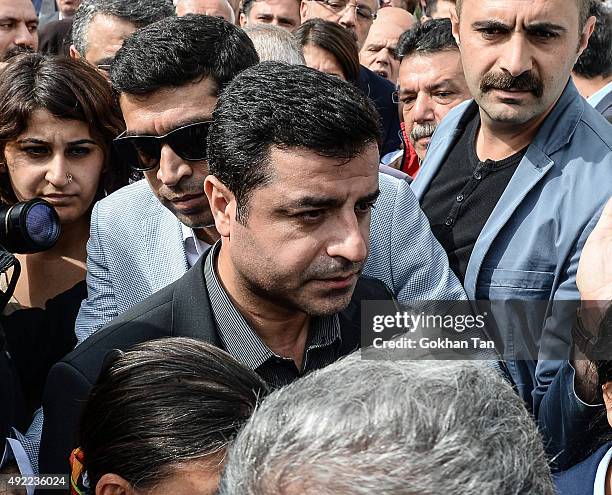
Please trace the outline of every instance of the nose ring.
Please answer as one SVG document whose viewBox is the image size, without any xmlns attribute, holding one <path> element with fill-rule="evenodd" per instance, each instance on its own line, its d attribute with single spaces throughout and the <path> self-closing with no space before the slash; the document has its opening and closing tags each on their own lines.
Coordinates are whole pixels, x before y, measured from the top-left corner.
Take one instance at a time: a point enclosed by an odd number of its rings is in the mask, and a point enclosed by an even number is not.
<svg viewBox="0 0 612 495">
<path fill-rule="evenodd" d="M 73 181 L 73 177 L 71 173 L 67 172 L 66 175 L 67 182 L 70 183 Z"/>
</svg>

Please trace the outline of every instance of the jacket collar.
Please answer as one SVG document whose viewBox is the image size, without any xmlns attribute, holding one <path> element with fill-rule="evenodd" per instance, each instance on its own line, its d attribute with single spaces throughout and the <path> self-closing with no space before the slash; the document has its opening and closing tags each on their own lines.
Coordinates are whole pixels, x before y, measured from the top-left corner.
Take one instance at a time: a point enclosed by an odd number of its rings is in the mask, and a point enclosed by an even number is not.
<svg viewBox="0 0 612 495">
<path fill-rule="evenodd" d="M 202 255 L 194 266 L 181 278 L 176 282 L 172 302 L 173 335 L 189 337 L 207 341 L 218 347 L 222 347 L 215 322 L 204 275 L 204 262 L 210 249 Z M 338 314 L 342 341 L 341 348 L 341 354 L 347 354 L 360 347 L 361 337 L 360 327 L 361 309 L 361 300 L 382 298 L 393 300 L 393 295 L 386 289 L 382 289 L 382 283 L 361 277 L 358 281 L 354 292 L 348 307 Z"/>
</svg>

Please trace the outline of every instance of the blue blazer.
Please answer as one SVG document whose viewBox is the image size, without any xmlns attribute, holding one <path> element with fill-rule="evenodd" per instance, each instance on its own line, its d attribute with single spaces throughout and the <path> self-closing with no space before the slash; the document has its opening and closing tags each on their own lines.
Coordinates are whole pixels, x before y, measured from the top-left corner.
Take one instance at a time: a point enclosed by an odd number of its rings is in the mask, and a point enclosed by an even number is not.
<svg viewBox="0 0 612 495">
<path fill-rule="evenodd" d="M 553 304 L 561 300 L 580 300 L 575 280 L 581 249 L 598 218 L 605 203 L 612 195 L 612 126 L 580 96 L 570 80 L 554 107 L 542 124 L 476 241 L 465 275 L 465 289 L 469 299 L 542 301 L 544 312 L 528 311 L 505 319 L 502 334 L 505 349 L 517 351 L 535 345 L 536 353 L 522 360 L 513 359 L 514 353 L 506 356 L 508 367 L 518 391 L 539 419 L 551 455 L 559 456 L 560 468 L 570 448 L 599 409 L 587 407 L 578 400 L 573 391 L 573 371 L 567 360 L 571 339 L 571 326 L 575 316 L 570 304 Z M 424 163 L 412 186 L 420 202 L 453 145 L 461 134 L 476 103 L 468 101 L 455 108 L 447 115 L 434 134 Z M 551 349 L 559 349 L 561 357 L 551 360 Z"/>
<path fill-rule="evenodd" d="M 612 442 L 605 444 L 589 457 L 580 463 L 565 471 L 554 476 L 554 480 L 557 491 L 557 495 L 593 495 L 594 491 L 594 482 L 599 464 L 607 452 L 612 446 Z"/>
</svg>

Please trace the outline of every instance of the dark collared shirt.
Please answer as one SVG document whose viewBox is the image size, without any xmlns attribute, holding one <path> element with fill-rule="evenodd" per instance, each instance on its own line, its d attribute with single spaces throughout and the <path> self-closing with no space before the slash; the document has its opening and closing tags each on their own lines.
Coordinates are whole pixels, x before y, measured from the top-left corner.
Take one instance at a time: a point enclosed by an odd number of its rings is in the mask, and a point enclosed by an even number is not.
<svg viewBox="0 0 612 495">
<path fill-rule="evenodd" d="M 340 356 L 339 349 L 341 342 L 340 327 L 338 315 L 312 318 L 305 348 L 302 368 L 298 369 L 292 359 L 277 355 L 264 343 L 233 304 L 218 278 L 215 269 L 215 262 L 220 246 L 219 241 L 209 252 L 204 264 L 204 275 L 208 290 L 213 314 L 220 338 L 226 351 L 243 364 L 257 372 L 272 388 L 279 388 L 290 383 L 299 377 L 313 370 L 322 368 L 337 360 Z"/>
</svg>

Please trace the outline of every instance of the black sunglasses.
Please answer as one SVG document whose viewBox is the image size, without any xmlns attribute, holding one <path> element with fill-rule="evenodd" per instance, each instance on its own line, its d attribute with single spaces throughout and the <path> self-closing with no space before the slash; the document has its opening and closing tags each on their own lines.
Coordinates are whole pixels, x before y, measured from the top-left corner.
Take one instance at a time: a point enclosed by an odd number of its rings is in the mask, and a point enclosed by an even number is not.
<svg viewBox="0 0 612 495">
<path fill-rule="evenodd" d="M 180 127 L 162 136 L 126 136 L 124 132 L 113 140 L 113 144 L 120 157 L 124 160 L 134 169 L 138 171 L 147 171 L 156 168 L 159 164 L 162 146 L 167 143 L 179 157 L 188 161 L 198 161 L 207 159 L 206 149 L 208 132 L 212 121 L 207 121 L 190 124 Z"/>
</svg>

